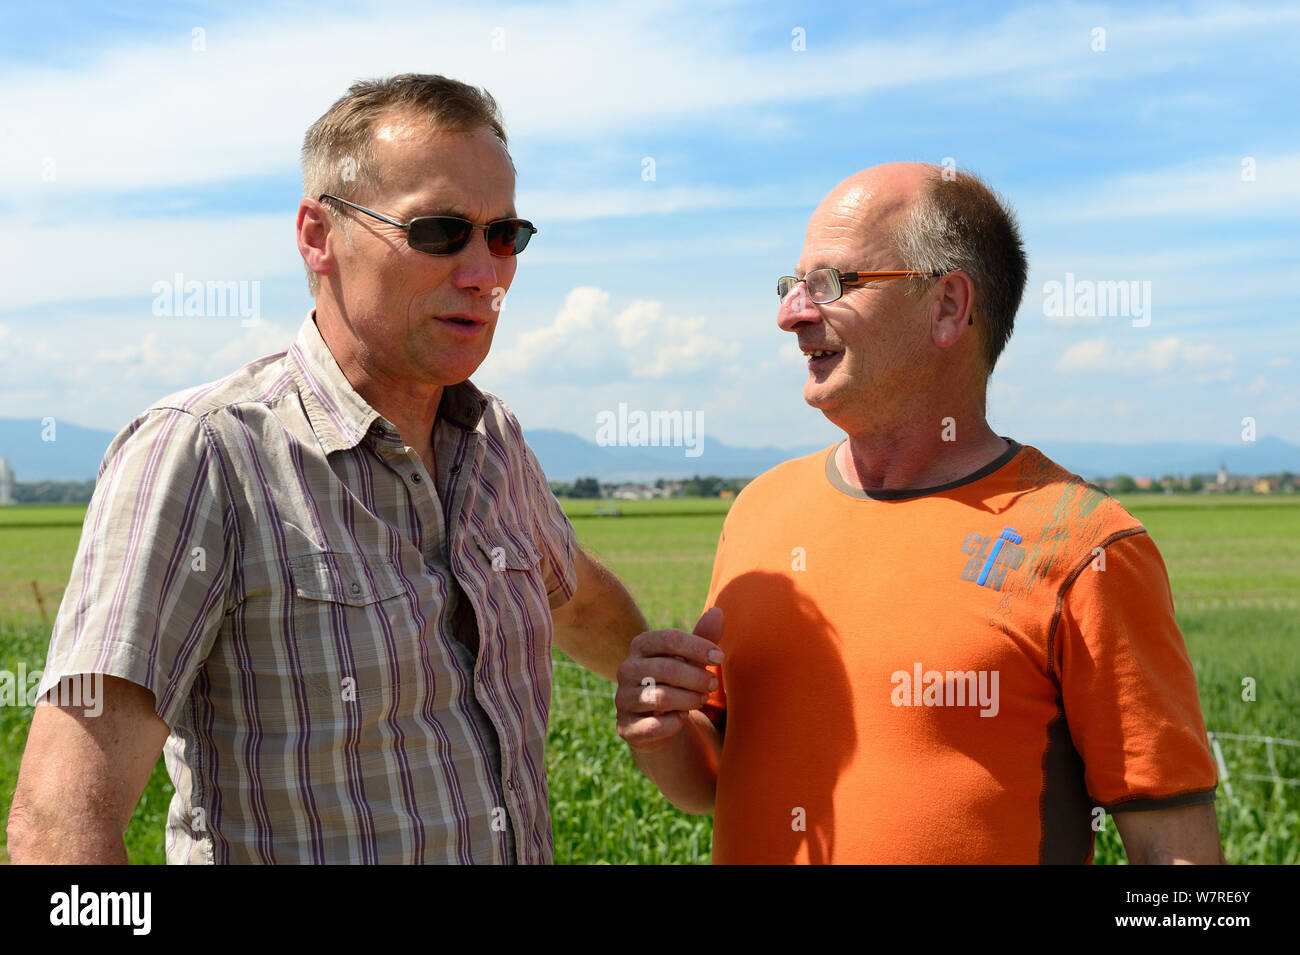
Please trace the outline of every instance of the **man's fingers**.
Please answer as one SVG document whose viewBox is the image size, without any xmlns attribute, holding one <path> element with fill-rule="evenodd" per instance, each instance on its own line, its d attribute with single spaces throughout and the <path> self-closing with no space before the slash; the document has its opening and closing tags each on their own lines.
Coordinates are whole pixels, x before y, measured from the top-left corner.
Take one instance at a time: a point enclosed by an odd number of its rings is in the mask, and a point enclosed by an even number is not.
<svg viewBox="0 0 1300 955">
<path fill-rule="evenodd" d="M 714 608 L 702 615 L 694 634 L 674 629 L 650 631 L 638 635 L 632 642 L 629 655 L 618 670 L 618 687 L 615 697 L 620 735 L 633 749 L 653 749 L 683 731 L 689 711 L 700 709 L 718 684 L 717 677 L 705 667 L 722 663 L 724 655 L 715 643 L 722 631 L 722 612 Z"/>
<path fill-rule="evenodd" d="M 621 684 L 616 692 L 615 701 L 619 713 L 639 714 L 689 710 L 701 707 L 707 700 L 707 694 L 658 683 L 647 677 L 642 684 Z"/>
<path fill-rule="evenodd" d="M 686 714 L 680 710 L 661 714 L 642 716 L 620 715 L 618 722 L 618 730 L 620 737 L 634 749 L 644 749 L 672 738 L 682 730 L 685 724 Z"/>
<path fill-rule="evenodd" d="M 655 630 L 641 634 L 633 640 L 630 650 L 632 656 L 646 657 L 675 656 L 702 666 L 720 664 L 724 658 L 723 652 L 710 639 L 678 630 Z"/>
<path fill-rule="evenodd" d="M 649 657 L 645 658 L 632 658 L 621 667 L 618 675 L 620 684 L 641 685 L 648 679 L 657 684 L 662 684 L 704 693 L 710 692 L 717 687 L 717 677 L 702 666 L 673 657 Z"/>
</svg>

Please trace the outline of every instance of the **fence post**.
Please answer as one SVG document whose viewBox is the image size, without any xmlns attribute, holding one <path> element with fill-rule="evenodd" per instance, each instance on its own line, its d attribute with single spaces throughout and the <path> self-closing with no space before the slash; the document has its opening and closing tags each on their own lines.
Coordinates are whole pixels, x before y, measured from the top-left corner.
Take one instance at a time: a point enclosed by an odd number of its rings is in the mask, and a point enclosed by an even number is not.
<svg viewBox="0 0 1300 955">
<path fill-rule="evenodd" d="M 37 580 L 32 580 L 31 585 L 42 619 L 44 626 L 49 628 L 49 620 L 43 598 L 40 591 Z"/>
<path fill-rule="evenodd" d="M 1219 769 L 1220 779 L 1229 798 L 1234 798 L 1233 790 L 1230 781 L 1230 774 L 1215 732 L 1207 733 Z"/>
</svg>

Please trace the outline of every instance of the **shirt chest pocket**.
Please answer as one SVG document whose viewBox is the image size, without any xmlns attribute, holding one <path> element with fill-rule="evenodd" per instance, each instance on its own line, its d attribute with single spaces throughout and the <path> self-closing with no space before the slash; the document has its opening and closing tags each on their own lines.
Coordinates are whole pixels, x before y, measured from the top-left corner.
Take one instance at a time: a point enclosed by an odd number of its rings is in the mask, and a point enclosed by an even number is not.
<svg viewBox="0 0 1300 955">
<path fill-rule="evenodd" d="M 541 554 L 528 538 L 517 534 L 508 535 L 501 531 L 488 530 L 476 534 L 476 542 L 479 550 L 494 573 L 513 571 L 528 573 L 537 572 L 541 561 Z"/>
<path fill-rule="evenodd" d="M 346 552 L 318 552 L 289 560 L 292 612 L 292 631 L 289 642 L 297 655 L 297 668 L 309 694 L 330 695 L 343 702 L 381 697 L 400 685 L 405 658 L 413 654 L 419 641 L 408 588 L 395 565 L 388 560 Z"/>
<path fill-rule="evenodd" d="M 526 679 L 525 674 L 546 673 L 549 677 L 552 625 L 542 554 L 527 536 L 519 533 L 507 533 L 497 526 L 490 525 L 475 534 L 472 546 L 474 561 L 478 566 L 472 579 L 479 589 L 474 601 L 479 608 L 480 635 L 492 644 L 518 679 Z"/>
</svg>

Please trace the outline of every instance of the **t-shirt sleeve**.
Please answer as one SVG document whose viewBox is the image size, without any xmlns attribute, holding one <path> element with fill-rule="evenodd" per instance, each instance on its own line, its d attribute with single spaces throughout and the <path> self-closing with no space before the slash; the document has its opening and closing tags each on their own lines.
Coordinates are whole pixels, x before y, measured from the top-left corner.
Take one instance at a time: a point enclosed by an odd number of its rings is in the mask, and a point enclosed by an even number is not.
<svg viewBox="0 0 1300 955">
<path fill-rule="evenodd" d="M 154 693 L 156 714 L 170 727 L 177 723 L 197 673 L 221 630 L 233 559 L 228 534 L 234 528 L 216 447 L 200 420 L 178 409 L 155 409 L 145 413 L 114 439 L 103 460 L 66 590 L 56 618 L 37 695 L 43 696 L 66 676 L 106 674 L 139 684 Z"/>
<path fill-rule="evenodd" d="M 552 491 L 532 450 L 524 443 L 528 488 L 533 498 L 533 512 L 536 516 L 535 525 L 535 539 L 542 556 L 542 567 L 550 604 L 553 609 L 568 602 L 576 592 L 577 580 L 574 558 L 578 546 L 573 526 Z"/>
<path fill-rule="evenodd" d="M 1111 542 L 1104 550 L 1104 563 L 1092 558 L 1065 591 L 1058 625 L 1056 655 L 1065 711 L 1072 740 L 1084 763 L 1086 785 L 1091 798 L 1108 811 L 1167 808 L 1214 801 L 1217 776 L 1202 714 L 1195 675 L 1176 621 L 1166 568 L 1151 537 L 1144 530 Z"/>
<path fill-rule="evenodd" d="M 718 680 L 718 687 L 711 692 L 701 710 L 720 731 L 725 731 L 726 711 L 725 679 L 721 665 L 710 665 L 706 667 Z M 726 529 L 725 523 L 719 539 L 709 593 L 705 601 L 704 612 L 713 607 L 717 598 L 724 559 Z M 718 645 L 725 650 L 727 646 L 727 624 L 724 617 L 723 635 Z"/>
</svg>

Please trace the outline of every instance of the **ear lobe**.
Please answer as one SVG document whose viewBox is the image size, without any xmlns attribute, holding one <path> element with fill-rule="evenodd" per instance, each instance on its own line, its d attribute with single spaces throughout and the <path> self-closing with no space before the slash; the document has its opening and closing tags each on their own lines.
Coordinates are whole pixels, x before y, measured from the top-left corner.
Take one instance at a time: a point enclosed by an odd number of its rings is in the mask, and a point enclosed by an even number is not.
<svg viewBox="0 0 1300 955">
<path fill-rule="evenodd" d="M 953 314 L 953 310 L 944 306 L 944 298 L 936 302 L 932 325 L 932 341 L 938 346 L 945 349 L 955 344 L 962 335 L 963 329 L 957 316 Z M 973 314 L 968 316 L 967 326 L 973 325 Z M 948 299 L 949 304 L 953 303 Z"/>
</svg>

